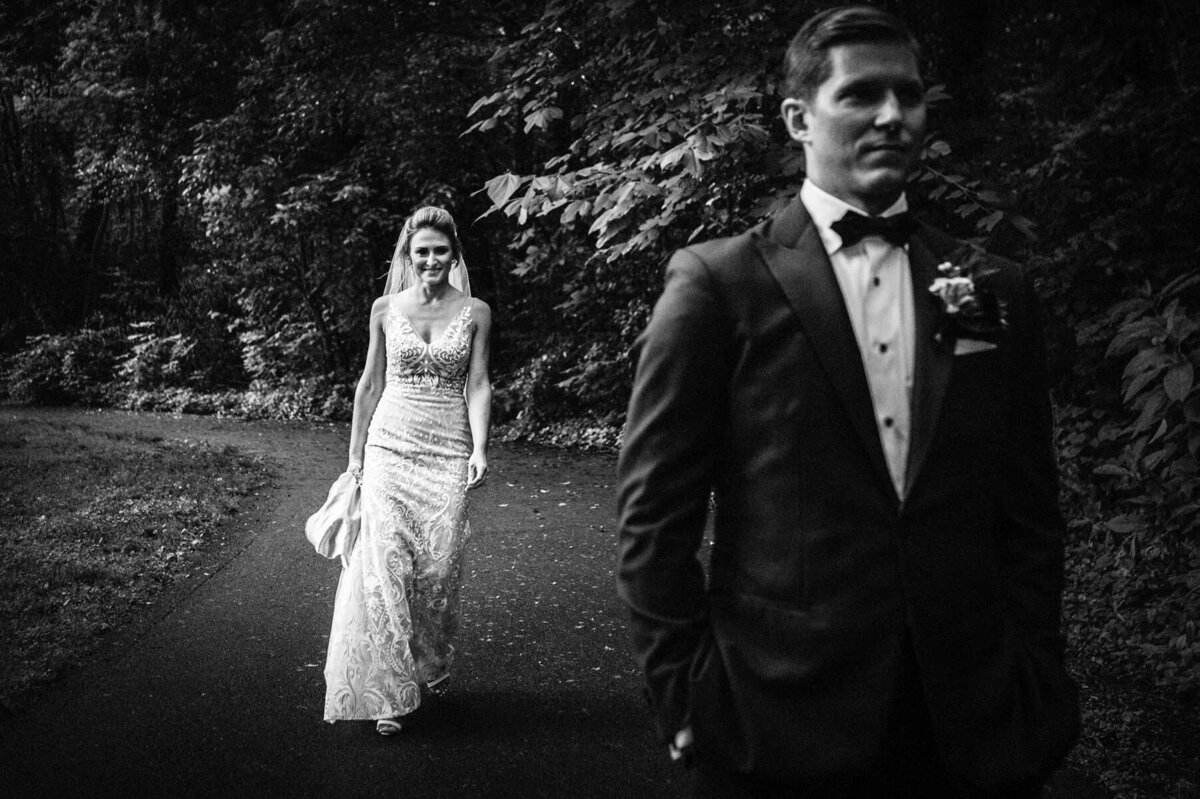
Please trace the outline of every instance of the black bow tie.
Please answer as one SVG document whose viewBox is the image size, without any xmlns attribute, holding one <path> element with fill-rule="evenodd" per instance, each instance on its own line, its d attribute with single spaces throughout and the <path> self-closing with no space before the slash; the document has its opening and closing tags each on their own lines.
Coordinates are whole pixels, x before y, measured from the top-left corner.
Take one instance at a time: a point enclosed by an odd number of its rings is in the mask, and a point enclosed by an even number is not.
<svg viewBox="0 0 1200 799">
<path fill-rule="evenodd" d="M 843 246 L 847 247 L 855 245 L 865 237 L 874 235 L 882 238 L 895 246 L 904 246 L 917 227 L 917 223 L 908 212 L 902 212 L 888 217 L 874 216 L 869 217 L 849 210 L 841 219 L 832 223 L 831 229 L 841 237 Z"/>
</svg>

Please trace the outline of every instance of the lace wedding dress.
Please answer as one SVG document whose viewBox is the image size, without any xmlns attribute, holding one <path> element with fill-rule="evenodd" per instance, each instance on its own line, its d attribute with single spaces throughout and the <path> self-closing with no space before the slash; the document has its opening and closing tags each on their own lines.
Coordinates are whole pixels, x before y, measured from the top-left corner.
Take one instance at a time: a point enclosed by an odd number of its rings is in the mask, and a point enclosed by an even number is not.
<svg viewBox="0 0 1200 799">
<path fill-rule="evenodd" d="M 464 396 L 472 336 L 471 304 L 469 300 L 443 333 L 427 344 L 393 302 L 384 323 L 386 346 L 386 386 L 371 421 L 364 456 L 361 532 L 338 584 L 325 671 L 326 686 L 325 721 L 391 718 L 411 713 L 420 703 L 420 687 L 447 675 L 454 650 L 449 641 L 457 626 L 463 547 L 469 535 L 466 492 L 467 462 L 472 446 Z"/>
</svg>

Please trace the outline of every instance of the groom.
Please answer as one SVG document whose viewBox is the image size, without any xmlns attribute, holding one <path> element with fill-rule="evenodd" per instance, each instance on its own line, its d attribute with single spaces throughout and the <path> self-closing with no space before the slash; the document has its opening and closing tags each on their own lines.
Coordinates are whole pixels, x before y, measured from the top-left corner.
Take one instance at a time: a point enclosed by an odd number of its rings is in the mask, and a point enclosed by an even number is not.
<svg viewBox="0 0 1200 799">
<path fill-rule="evenodd" d="M 1034 797 L 1073 742 L 1078 722 L 1074 688 L 1064 671 L 1059 623 L 1064 548 L 1043 349 L 1029 278 L 1019 266 L 969 249 L 908 217 L 904 184 L 922 145 L 927 116 L 916 42 L 897 19 L 871 6 L 822 11 L 799 31 L 786 54 L 782 115 L 789 135 L 804 147 L 807 178 L 790 208 L 742 235 L 687 247 L 670 260 L 663 293 L 638 344 L 638 365 L 619 468 L 619 595 L 632 611 L 634 637 L 658 731 L 673 754 L 696 767 L 696 796 L 913 797 Z M 700 559 L 710 495 L 716 496 L 708 578 Z"/>
</svg>

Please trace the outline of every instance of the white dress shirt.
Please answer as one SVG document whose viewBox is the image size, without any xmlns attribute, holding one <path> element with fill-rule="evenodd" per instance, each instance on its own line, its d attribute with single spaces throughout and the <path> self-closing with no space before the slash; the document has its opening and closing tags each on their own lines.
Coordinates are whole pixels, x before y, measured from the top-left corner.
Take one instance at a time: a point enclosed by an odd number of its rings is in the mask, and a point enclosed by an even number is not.
<svg viewBox="0 0 1200 799">
<path fill-rule="evenodd" d="M 841 237 L 830 227 L 848 211 L 868 214 L 827 193 L 806 179 L 800 191 L 800 198 L 815 224 L 834 270 L 859 347 L 871 394 L 880 439 L 891 477 L 898 496 L 904 498 L 906 488 L 906 463 L 909 447 L 911 394 L 913 379 L 914 324 L 912 283 L 907 248 L 893 245 L 877 236 L 869 236 L 853 246 L 843 247 Z M 882 216 L 889 216 L 907 210 L 906 198 L 903 194 Z"/>
</svg>

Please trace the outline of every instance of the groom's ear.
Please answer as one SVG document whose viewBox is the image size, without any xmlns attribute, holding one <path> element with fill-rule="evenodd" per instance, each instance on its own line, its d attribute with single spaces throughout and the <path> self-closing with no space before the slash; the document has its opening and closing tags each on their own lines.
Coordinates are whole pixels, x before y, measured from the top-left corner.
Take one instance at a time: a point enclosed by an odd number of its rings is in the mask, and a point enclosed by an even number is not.
<svg viewBox="0 0 1200 799">
<path fill-rule="evenodd" d="M 809 140 L 809 129 L 806 116 L 809 109 L 807 101 L 801 98 L 788 98 L 781 101 L 781 114 L 789 137 L 794 141 L 804 144 Z"/>
</svg>

